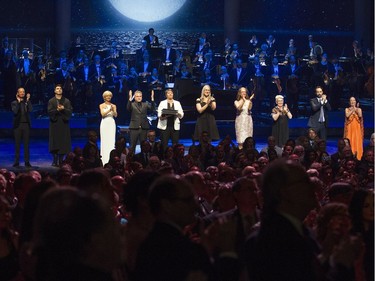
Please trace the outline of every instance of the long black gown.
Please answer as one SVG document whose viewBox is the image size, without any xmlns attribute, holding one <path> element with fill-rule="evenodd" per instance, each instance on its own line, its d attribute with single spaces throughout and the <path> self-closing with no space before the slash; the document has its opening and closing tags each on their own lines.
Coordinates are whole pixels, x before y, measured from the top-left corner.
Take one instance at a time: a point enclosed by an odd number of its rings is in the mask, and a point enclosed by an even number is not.
<svg viewBox="0 0 375 281">
<path fill-rule="evenodd" d="M 197 120 L 195 128 L 194 137 L 195 140 L 199 140 L 202 132 L 206 130 L 209 134 L 211 140 L 219 140 L 220 138 L 215 118 L 213 112 L 213 111 L 209 105 L 206 110 L 199 114 Z M 202 107 L 206 105 L 206 103 L 201 101 L 199 97 L 196 101 L 196 103 L 200 103 Z M 212 102 L 216 101 L 212 98 Z"/>
</svg>

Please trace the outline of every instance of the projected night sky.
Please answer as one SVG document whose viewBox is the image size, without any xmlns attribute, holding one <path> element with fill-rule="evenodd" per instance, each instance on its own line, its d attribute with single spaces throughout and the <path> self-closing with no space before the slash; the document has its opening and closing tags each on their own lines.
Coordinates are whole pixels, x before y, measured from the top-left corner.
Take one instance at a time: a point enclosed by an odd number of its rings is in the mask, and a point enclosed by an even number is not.
<svg viewBox="0 0 375 281">
<path fill-rule="evenodd" d="M 79 29 L 89 28 L 130 29 L 142 29 L 151 25 L 159 29 L 190 30 L 188 29 L 222 30 L 224 23 L 224 0 L 213 1 L 209 0 L 72 0 L 72 27 Z M 318 0 L 313 1 L 299 0 L 287 0 L 283 1 L 277 0 L 241 0 L 240 28 L 256 30 L 290 30 L 294 31 L 303 29 L 314 30 L 321 29 L 329 31 L 346 32 L 354 30 L 354 0 L 332 0 L 328 1 Z M 17 1 L 10 5 L 0 5 L 0 13 L 8 16 L 0 18 L 0 26 L 14 28 L 53 28 L 53 0 L 36 0 L 34 1 Z M 372 10 L 365 16 L 372 16 Z"/>
</svg>

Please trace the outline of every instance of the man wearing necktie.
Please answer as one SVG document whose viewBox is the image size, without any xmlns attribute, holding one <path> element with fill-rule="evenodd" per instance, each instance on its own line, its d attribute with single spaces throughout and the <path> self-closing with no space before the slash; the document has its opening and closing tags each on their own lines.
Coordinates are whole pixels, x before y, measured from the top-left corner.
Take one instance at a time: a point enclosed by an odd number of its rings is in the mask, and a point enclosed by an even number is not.
<svg viewBox="0 0 375 281">
<path fill-rule="evenodd" d="M 21 87 L 17 89 L 16 100 L 11 103 L 12 111 L 14 115 L 13 120 L 13 125 L 15 141 L 15 159 L 13 167 L 19 167 L 20 148 L 21 140 L 23 140 L 24 148 L 24 155 L 25 167 L 31 167 L 29 159 L 29 138 L 31 123 L 29 112 L 31 112 L 33 108 L 30 99 L 30 94 L 25 94 L 25 89 Z"/>
<path fill-rule="evenodd" d="M 309 127 L 314 129 L 321 139 L 326 140 L 327 138 L 327 133 L 326 129 L 328 125 L 328 111 L 330 111 L 331 107 L 327 99 L 327 96 L 323 92 L 323 88 L 320 86 L 316 86 L 315 91 L 316 97 L 310 100 L 310 105 L 313 112 L 309 119 L 308 124 Z"/>
</svg>

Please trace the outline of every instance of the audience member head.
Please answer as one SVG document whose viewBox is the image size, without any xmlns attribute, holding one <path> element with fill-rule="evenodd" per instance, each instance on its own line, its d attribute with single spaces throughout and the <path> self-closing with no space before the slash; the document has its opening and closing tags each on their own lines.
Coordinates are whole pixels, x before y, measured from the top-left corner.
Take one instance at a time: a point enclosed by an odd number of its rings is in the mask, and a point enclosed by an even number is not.
<svg viewBox="0 0 375 281">
<path fill-rule="evenodd" d="M 331 185 L 328 191 L 329 202 L 344 203 L 342 204 L 349 205 L 350 202 L 353 194 L 353 188 L 351 184 L 346 182 L 336 182 Z"/>
<path fill-rule="evenodd" d="M 282 160 L 278 160 L 271 163 L 266 170 L 262 179 L 262 196 L 264 201 L 263 212 L 264 217 L 266 218 L 276 212 L 286 213 L 302 221 L 303 221 L 310 211 L 318 206 L 318 204 L 311 181 L 304 168 L 289 161 Z"/>
<path fill-rule="evenodd" d="M 234 199 L 236 203 L 237 207 L 241 213 L 249 214 L 254 212 L 258 204 L 258 196 L 257 198 L 258 190 L 257 185 L 255 181 L 246 177 L 241 177 L 234 182 L 232 188 Z"/>
<path fill-rule="evenodd" d="M 374 191 L 372 190 L 359 189 L 354 192 L 349 206 L 349 212 L 351 216 L 352 220 L 353 227 L 352 232 L 355 233 L 359 233 L 363 235 L 366 232 L 372 227 L 374 227 Z"/>
<path fill-rule="evenodd" d="M 94 195 L 96 194 L 102 197 L 106 201 L 109 206 L 112 206 L 114 200 L 113 195 L 113 189 L 109 173 L 105 170 L 101 168 L 92 169 L 86 170 L 80 175 L 77 184 L 77 188 L 82 191 L 90 195 Z"/>
<path fill-rule="evenodd" d="M 127 209 L 132 215 L 133 217 L 137 217 L 140 213 L 149 212 L 148 195 L 150 187 L 155 180 L 161 175 L 154 171 L 146 170 L 142 170 L 132 176 L 129 180 L 124 189 L 124 197 L 123 199 Z"/>
<path fill-rule="evenodd" d="M 338 242 L 344 237 L 348 236 L 351 226 L 351 222 L 348 210 L 348 206 L 344 204 L 340 203 L 329 203 L 322 207 L 322 208 L 318 214 L 317 219 L 316 235 L 319 242 L 324 243 L 325 239 L 329 239 L 333 237 L 336 242 Z"/>
<path fill-rule="evenodd" d="M 72 280 L 77 279 L 77 274 L 84 275 L 84 267 L 88 268 L 92 271 L 111 273 L 121 262 L 122 240 L 120 236 L 119 225 L 115 220 L 110 210 L 99 196 L 90 196 L 70 188 L 53 188 L 44 195 L 37 210 L 35 223 L 34 240 L 35 250 L 37 257 L 37 280 Z"/>
<path fill-rule="evenodd" d="M 190 183 L 178 176 L 162 176 L 156 180 L 150 189 L 149 198 L 149 202 L 152 213 L 156 216 L 158 220 L 168 221 L 178 226 L 182 229 L 186 226 L 194 222 L 196 218 L 195 216 L 199 209 L 193 192 L 193 189 Z"/>
</svg>

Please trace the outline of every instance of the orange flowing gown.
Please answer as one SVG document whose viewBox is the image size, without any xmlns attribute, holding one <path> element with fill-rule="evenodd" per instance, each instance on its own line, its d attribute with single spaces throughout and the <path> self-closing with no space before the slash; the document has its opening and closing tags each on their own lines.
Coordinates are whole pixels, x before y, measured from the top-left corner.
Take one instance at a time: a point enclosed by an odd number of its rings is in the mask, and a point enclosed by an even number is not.
<svg viewBox="0 0 375 281">
<path fill-rule="evenodd" d="M 362 157 L 363 153 L 363 140 L 364 136 L 363 119 L 362 117 L 359 117 L 357 113 L 353 113 L 348 117 L 345 118 L 344 134 L 344 138 L 348 138 L 350 141 L 351 147 L 353 154 L 356 154 L 356 157 L 359 161 Z"/>
</svg>

